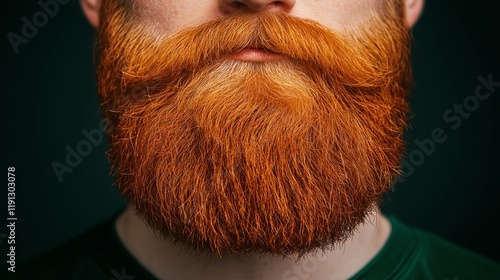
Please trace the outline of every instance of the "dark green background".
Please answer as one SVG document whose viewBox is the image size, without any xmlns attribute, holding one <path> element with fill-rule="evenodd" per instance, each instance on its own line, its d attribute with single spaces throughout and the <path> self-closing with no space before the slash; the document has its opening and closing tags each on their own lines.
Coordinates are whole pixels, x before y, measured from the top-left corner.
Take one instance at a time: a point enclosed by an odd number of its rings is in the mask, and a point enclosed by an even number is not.
<svg viewBox="0 0 500 280">
<path fill-rule="evenodd" d="M 17 189 L 16 196 L 18 221 L 16 230 L 17 260 L 23 260 L 55 246 L 110 216 L 124 204 L 112 185 L 105 153 L 107 148 L 104 142 L 96 147 L 72 173 L 65 173 L 63 182 L 59 182 L 51 166 L 53 161 L 65 162 L 66 145 L 75 148 L 79 142 L 86 139 L 81 130 L 91 130 L 99 127 L 100 115 L 93 71 L 92 50 L 94 31 L 84 18 L 75 0 L 68 4 L 60 6 L 60 11 L 26 44 L 20 46 L 19 53 L 15 53 L 7 38 L 9 32 L 20 33 L 23 24 L 20 19 L 24 16 L 30 19 L 40 8 L 35 1 L 18 1 L 2 7 L 2 97 L 6 108 L 2 112 L 6 124 L 2 144 L 4 151 L 4 173 L 8 166 L 16 166 Z M 498 112 L 500 88 L 487 100 L 481 102 L 479 108 L 455 131 L 443 119 L 443 113 L 473 94 L 478 83 L 477 77 L 492 74 L 494 80 L 500 81 L 499 45 L 498 5 L 493 1 L 480 1 L 432 0 L 427 2 L 425 13 L 415 28 L 413 53 L 415 84 L 411 101 L 413 117 L 408 135 L 409 152 L 417 148 L 413 141 L 429 138 L 433 129 L 441 126 L 449 136 L 404 183 L 400 183 L 387 197 L 383 210 L 397 216 L 407 223 L 421 227 L 487 256 L 500 261 L 499 222 L 500 209 L 498 176 L 500 172 L 498 138 Z M 0 199 L 0 233 L 6 233 L 6 191 L 2 191 Z M 0 239 L 1 261 L 5 266 L 6 239 Z"/>
</svg>

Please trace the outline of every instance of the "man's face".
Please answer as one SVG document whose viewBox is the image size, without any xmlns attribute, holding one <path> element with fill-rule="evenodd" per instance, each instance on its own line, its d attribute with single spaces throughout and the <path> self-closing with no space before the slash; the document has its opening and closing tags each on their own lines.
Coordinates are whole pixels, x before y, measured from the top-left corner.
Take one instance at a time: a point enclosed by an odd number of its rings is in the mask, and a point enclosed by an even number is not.
<svg viewBox="0 0 500 280">
<path fill-rule="evenodd" d="M 116 126 L 110 136 L 110 158 L 120 190 L 145 221 L 162 236 L 199 251 L 217 255 L 255 253 L 283 255 L 306 253 L 318 248 L 330 248 L 349 238 L 395 180 L 403 150 L 402 136 L 407 114 L 406 96 L 410 79 L 408 40 L 401 1 L 243 1 L 239 2 L 207 1 L 133 1 L 108 0 L 104 3 L 99 30 L 98 69 L 99 85 L 104 113 Z"/>
</svg>

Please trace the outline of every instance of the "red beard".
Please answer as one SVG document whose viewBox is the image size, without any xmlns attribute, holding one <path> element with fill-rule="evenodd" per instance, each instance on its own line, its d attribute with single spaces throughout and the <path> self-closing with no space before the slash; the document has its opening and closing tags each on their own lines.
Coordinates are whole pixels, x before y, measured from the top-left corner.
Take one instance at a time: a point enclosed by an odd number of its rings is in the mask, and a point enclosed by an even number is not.
<svg viewBox="0 0 500 280">
<path fill-rule="evenodd" d="M 318 248 L 327 249 L 349 238 L 397 177 L 403 149 L 402 137 L 408 108 L 406 98 L 410 79 L 409 62 L 409 41 L 398 0 L 386 6 L 382 15 L 375 17 L 364 26 L 341 35 L 314 22 L 280 14 L 241 15 L 224 17 L 161 39 L 148 35 L 147 27 L 127 20 L 127 12 L 115 1 L 105 1 L 99 33 L 99 86 L 105 113 L 114 123 L 115 127 L 110 136 L 110 159 L 116 174 L 118 187 L 147 223 L 164 237 L 176 241 L 198 252 L 209 252 L 216 255 L 254 253 L 279 255 L 302 254 Z M 285 59 L 266 62 L 248 62 L 230 59 L 226 56 L 253 45 L 284 55 Z"/>
</svg>

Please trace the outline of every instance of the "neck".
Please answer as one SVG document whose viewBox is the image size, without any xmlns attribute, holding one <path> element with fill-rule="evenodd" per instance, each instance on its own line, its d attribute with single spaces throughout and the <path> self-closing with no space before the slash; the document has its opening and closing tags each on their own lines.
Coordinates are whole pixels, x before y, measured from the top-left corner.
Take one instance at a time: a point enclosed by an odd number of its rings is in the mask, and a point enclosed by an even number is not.
<svg viewBox="0 0 500 280">
<path fill-rule="evenodd" d="M 250 255 L 235 257 L 229 256 L 221 258 L 206 255 L 196 256 L 192 253 L 159 237 L 155 233 L 141 218 L 137 216 L 132 208 L 128 207 L 121 215 L 116 222 L 116 229 L 119 237 L 125 246 L 130 252 L 147 270 L 160 279 L 216 279 L 220 280 L 233 279 L 249 280 L 258 279 L 307 279 L 311 280 L 328 279 L 345 279 L 351 277 L 368 263 L 381 249 L 390 234 L 390 222 L 378 211 L 371 212 L 365 223 L 359 225 L 355 235 L 341 246 L 325 254 L 318 253 L 304 256 L 298 261 L 293 258 L 285 258 L 268 256 Z"/>
</svg>

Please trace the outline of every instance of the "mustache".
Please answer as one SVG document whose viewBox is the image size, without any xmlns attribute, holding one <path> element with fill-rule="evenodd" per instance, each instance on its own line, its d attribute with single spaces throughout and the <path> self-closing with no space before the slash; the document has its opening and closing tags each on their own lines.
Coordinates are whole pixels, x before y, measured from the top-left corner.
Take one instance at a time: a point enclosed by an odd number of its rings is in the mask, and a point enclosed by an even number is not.
<svg viewBox="0 0 500 280">
<path fill-rule="evenodd" d="M 195 27 L 186 28 L 166 37 L 143 36 L 152 32 L 145 26 L 139 24 L 134 27 L 123 16 L 109 19 L 108 24 L 121 24 L 126 27 L 111 34 L 100 34 L 113 42 L 113 38 L 126 38 L 128 40 L 116 41 L 111 51 L 124 50 L 121 54 L 114 53 L 114 57 L 126 57 L 126 63 L 121 67 L 124 86 L 133 86 L 137 83 L 152 82 L 172 79 L 186 73 L 191 73 L 246 48 L 257 48 L 283 55 L 292 60 L 311 65 L 322 70 L 326 78 L 352 87 L 365 87 L 382 86 L 387 77 L 393 76 L 406 69 L 400 62 L 406 57 L 406 52 L 398 52 L 402 55 L 387 56 L 387 54 L 399 54 L 393 49 L 408 49 L 408 46 L 401 46 L 402 38 L 395 38 L 391 41 L 381 42 L 379 38 L 388 38 L 380 32 L 387 29 L 383 25 L 394 27 L 401 26 L 392 22 L 395 18 L 385 14 L 377 15 L 361 27 L 343 32 L 337 32 L 312 20 L 308 20 L 281 13 L 265 13 L 257 15 L 244 14 L 221 17 Z M 392 30 L 403 37 L 407 32 L 400 30 Z M 100 30 L 109 30 L 107 27 Z"/>
</svg>

